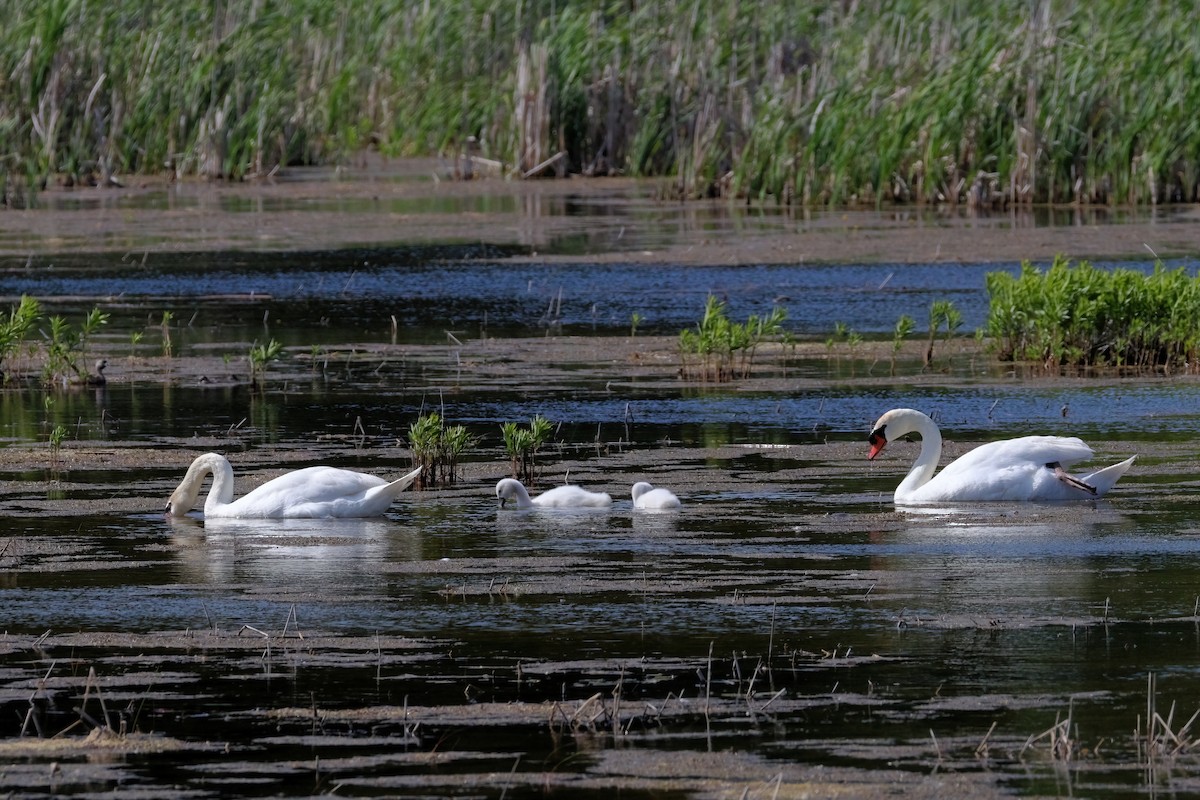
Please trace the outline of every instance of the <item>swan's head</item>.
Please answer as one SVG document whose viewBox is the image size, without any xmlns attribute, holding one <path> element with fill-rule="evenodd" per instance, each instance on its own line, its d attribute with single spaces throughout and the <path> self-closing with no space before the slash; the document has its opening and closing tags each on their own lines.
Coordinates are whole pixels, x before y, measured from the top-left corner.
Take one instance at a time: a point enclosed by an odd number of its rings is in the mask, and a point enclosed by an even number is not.
<svg viewBox="0 0 1200 800">
<path fill-rule="evenodd" d="M 518 500 L 520 493 L 521 484 L 516 480 L 511 478 L 507 478 L 499 481 L 496 486 L 496 494 L 501 508 L 505 507 L 507 501 L 512 500 Z"/>
<path fill-rule="evenodd" d="M 924 437 L 937 437 L 937 430 L 931 418 L 917 410 L 905 408 L 889 410 L 877 420 L 868 439 L 871 446 L 867 459 L 872 460 L 882 452 L 889 442 L 911 433 L 918 433 Z"/>
<path fill-rule="evenodd" d="M 869 460 L 875 459 L 884 449 L 888 442 L 886 434 L 886 426 L 877 427 L 869 436 L 868 441 L 871 446 L 868 455 Z"/>
<path fill-rule="evenodd" d="M 165 510 L 166 517 L 184 517 L 191 508 L 197 497 L 187 497 L 182 486 L 170 495 Z"/>
</svg>

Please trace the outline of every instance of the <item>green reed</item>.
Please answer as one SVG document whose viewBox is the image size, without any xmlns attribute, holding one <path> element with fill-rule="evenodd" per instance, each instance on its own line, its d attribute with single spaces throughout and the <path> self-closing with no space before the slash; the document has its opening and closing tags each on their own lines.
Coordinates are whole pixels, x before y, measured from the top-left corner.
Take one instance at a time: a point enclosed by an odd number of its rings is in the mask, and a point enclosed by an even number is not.
<svg viewBox="0 0 1200 800">
<path fill-rule="evenodd" d="M 679 347 L 682 364 L 682 376 L 703 381 L 725 382 L 750 376 L 757 348 L 765 341 L 781 337 L 783 333 L 782 325 L 787 316 L 786 309 L 776 306 L 768 316 L 750 315 L 745 323 L 732 322 L 726 315 L 726 303 L 711 294 L 707 299 L 703 317 L 695 327 L 682 330 L 679 336 Z"/>
<path fill-rule="evenodd" d="M 986 330 L 1000 359 L 1035 361 L 1051 366 L 1123 366 L 1143 368 L 1193 369 L 1200 352 L 1200 278 L 1189 276 L 1183 268 L 1168 270 L 1159 262 L 1150 274 L 1124 268 L 1100 269 L 1085 261 L 1074 265 L 1061 256 L 1045 271 L 1025 262 L 1019 275 L 1003 272 L 988 273 L 989 313 Z"/>
<path fill-rule="evenodd" d="M 418 489 L 454 485 L 457 481 L 461 456 L 478 441 L 461 425 L 447 426 L 443 417 L 438 412 L 429 412 L 420 416 L 409 428 L 408 438 L 413 465 L 423 468 L 414 485 Z"/>
<path fill-rule="evenodd" d="M 1148 203 L 1195 199 L 1200 181 L 1200 81 L 1200 26 L 1181 24 L 1191 5 L 1163 0 L 1135 6 L 1118 0 L 991 3 L 980 0 L 870 0 L 849 4 L 790 4 L 774 0 L 666 0 L 658 3 L 468 0 L 433 3 L 299 0 L 259 3 L 10 0 L 0 12 L 0 178 L 4 202 L 21 203 L 45 181 L 106 180 L 115 174 L 159 172 L 244 178 L 291 164 L 340 162 L 367 146 L 392 154 L 458 154 L 471 145 L 522 175 L 560 153 L 563 169 L 591 174 L 671 175 L 680 196 L 731 195 L 812 204 L 922 202 L 982 204 L 1046 201 Z"/>
<path fill-rule="evenodd" d="M 542 446 L 549 441 L 554 429 L 552 422 L 538 413 L 530 421 L 526 428 L 514 422 L 501 423 L 501 430 L 506 452 L 510 461 L 512 477 L 519 479 L 530 487 L 536 479 L 536 457 Z"/>
</svg>

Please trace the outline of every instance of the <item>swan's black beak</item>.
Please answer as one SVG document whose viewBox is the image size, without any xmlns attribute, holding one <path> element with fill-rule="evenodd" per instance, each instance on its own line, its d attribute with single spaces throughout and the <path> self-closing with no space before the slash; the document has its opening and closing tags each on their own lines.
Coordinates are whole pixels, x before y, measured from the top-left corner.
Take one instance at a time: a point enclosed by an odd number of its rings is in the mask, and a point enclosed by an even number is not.
<svg viewBox="0 0 1200 800">
<path fill-rule="evenodd" d="M 884 427 L 880 427 L 871 433 L 868 439 L 871 446 L 868 456 L 868 460 L 873 460 L 887 446 L 887 439 L 884 431 Z"/>
<path fill-rule="evenodd" d="M 504 497 L 499 497 L 499 506 L 501 509 L 505 508 L 506 500 Z"/>
</svg>

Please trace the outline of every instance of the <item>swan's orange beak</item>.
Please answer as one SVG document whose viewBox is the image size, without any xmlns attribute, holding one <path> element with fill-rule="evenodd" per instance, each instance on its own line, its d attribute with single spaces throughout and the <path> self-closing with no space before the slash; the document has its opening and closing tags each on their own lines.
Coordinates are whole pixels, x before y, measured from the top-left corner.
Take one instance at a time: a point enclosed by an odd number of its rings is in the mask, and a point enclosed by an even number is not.
<svg viewBox="0 0 1200 800">
<path fill-rule="evenodd" d="M 878 455 L 887 446 L 887 440 L 882 427 L 871 433 L 868 440 L 871 446 L 868 456 L 869 461 L 875 459 Z"/>
</svg>

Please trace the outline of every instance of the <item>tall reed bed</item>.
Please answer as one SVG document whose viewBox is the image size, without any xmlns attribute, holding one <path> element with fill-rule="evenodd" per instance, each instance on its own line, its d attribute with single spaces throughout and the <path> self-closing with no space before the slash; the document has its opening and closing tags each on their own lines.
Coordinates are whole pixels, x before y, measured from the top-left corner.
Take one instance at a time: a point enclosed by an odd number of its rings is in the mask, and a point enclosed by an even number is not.
<svg viewBox="0 0 1200 800">
<path fill-rule="evenodd" d="M 1046 365 L 1159 367 L 1195 371 L 1200 352 L 1200 277 L 1191 277 L 1182 267 L 1171 271 L 1158 264 L 1150 274 L 1128 269 L 1100 269 L 1087 262 L 1071 263 L 1060 257 L 1045 272 L 1026 262 L 1018 276 L 1005 272 L 988 273 L 989 313 L 986 330 L 1002 360 L 1039 361 Z"/>
<path fill-rule="evenodd" d="M 565 0 L 451 0 L 435 3 L 400 0 L 281 0 L 277 2 L 9 0 L 0 11 L 0 150 L 9 191 L 48 179 L 163 170 L 234 178 L 268 172 L 279 164 L 335 161 L 369 145 L 394 154 L 455 153 L 469 145 L 524 176 L 566 171 L 673 176 L 680 196 L 719 194 L 811 204 L 906 202 L 987 203 L 1051 201 L 1151 203 L 1195 199 L 1200 178 L 1200 81 L 1200 26 L 1183 24 L 1191 6 L 1166 0 L 1134 5 L 1118 0 L 1034 0 L 1018 4 L 943 0 L 862 0 L 852 3 L 789 4 L 778 0 L 665 0 L 655 3 Z"/>
</svg>

